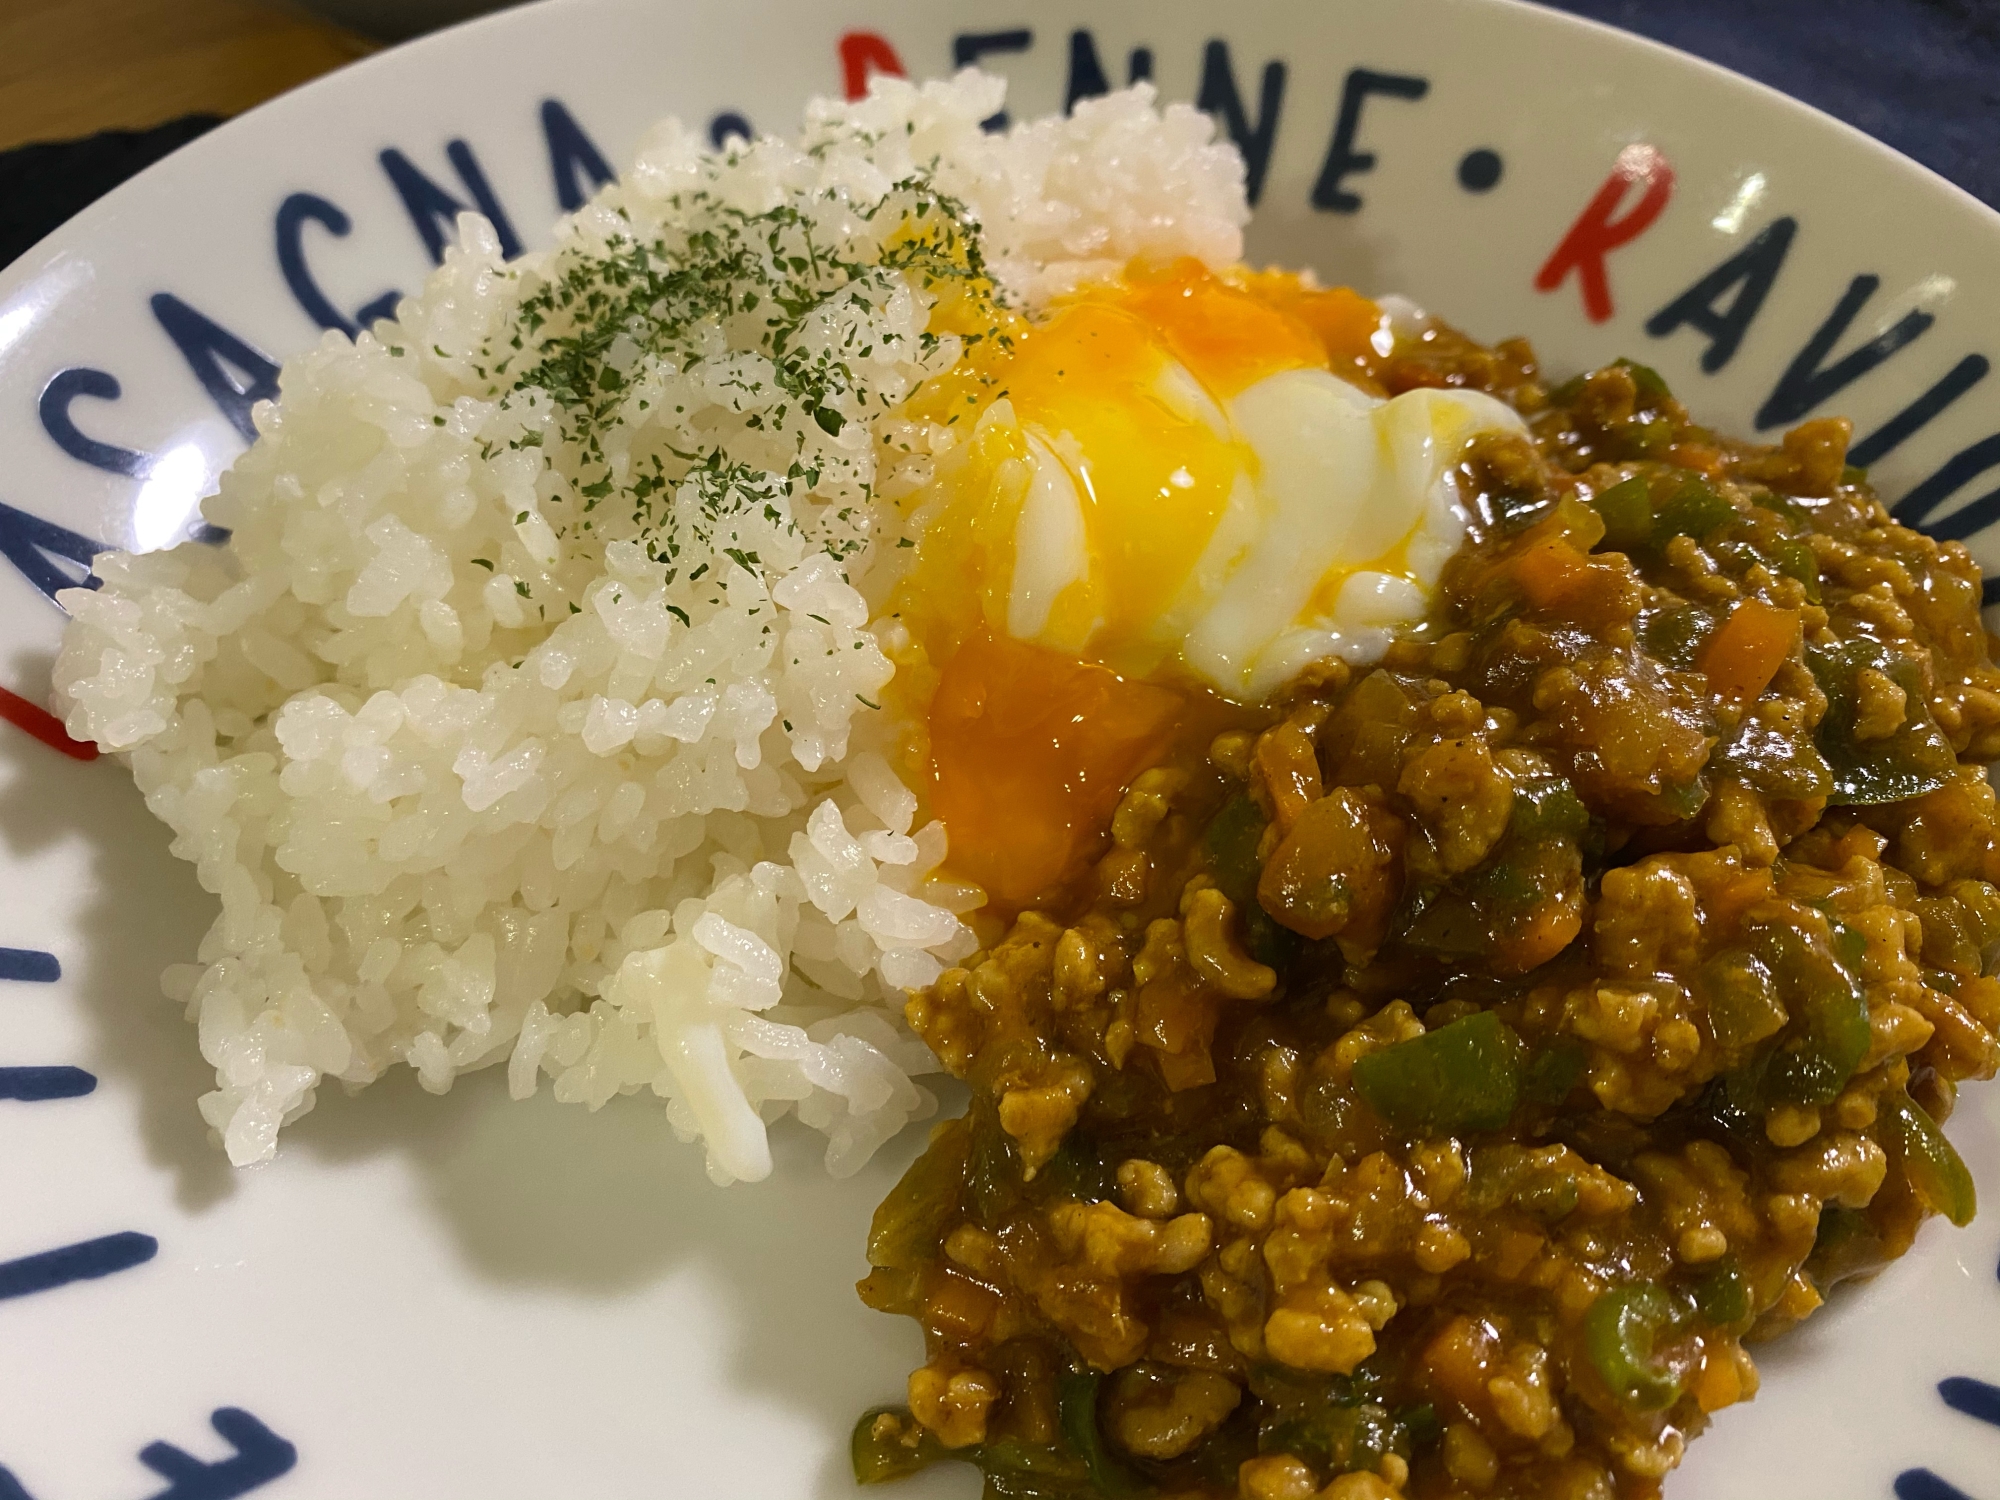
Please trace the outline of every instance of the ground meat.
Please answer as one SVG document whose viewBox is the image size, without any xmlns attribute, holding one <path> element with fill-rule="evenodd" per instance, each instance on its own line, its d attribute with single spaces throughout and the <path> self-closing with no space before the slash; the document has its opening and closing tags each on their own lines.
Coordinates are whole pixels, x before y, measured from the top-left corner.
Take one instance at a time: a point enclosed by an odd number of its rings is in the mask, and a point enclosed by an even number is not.
<svg viewBox="0 0 2000 1500">
<path fill-rule="evenodd" d="M 1472 384 L 1515 403 L 1534 438 L 1478 440 L 1460 470 L 1477 522 L 1429 621 L 1373 671 L 1316 670 L 1268 710 L 1212 713 L 1132 785 L 1105 831 L 1097 868 L 1030 907 L 908 1007 L 911 1022 L 973 1094 L 877 1215 L 864 1299 L 922 1322 L 931 1352 L 903 1410 L 864 1417 L 854 1449 L 865 1476 L 888 1477 L 950 1452 L 981 1465 L 993 1496 L 1173 1495 L 1274 1500 L 1651 1500 L 1709 1415 L 1757 1389 L 1747 1344 L 1807 1317 L 1837 1284 L 1903 1253 L 1927 1215 L 1970 1216 L 1971 1182 L 1939 1129 L 1959 1084 L 2000 1068 L 2000 813 L 1981 764 L 2000 750 L 2000 681 L 1978 618 L 1980 583 L 1966 551 L 1896 526 L 1846 459 L 1847 423 L 1816 419 L 1762 449 L 1696 427 L 1653 372 L 1624 362 L 1547 391 L 1524 344 L 1485 350 L 1435 327 L 1369 372 L 1387 390 Z"/>
</svg>

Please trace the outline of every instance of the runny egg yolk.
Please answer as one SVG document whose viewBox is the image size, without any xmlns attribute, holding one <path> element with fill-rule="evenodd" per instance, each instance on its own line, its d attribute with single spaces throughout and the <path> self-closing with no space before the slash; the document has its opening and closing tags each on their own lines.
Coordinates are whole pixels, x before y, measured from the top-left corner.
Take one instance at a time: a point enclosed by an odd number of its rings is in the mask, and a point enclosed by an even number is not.
<svg viewBox="0 0 2000 1500">
<path fill-rule="evenodd" d="M 1191 262 L 1082 290 L 1040 321 L 1012 329 L 1011 349 L 980 362 L 987 388 L 970 431 L 917 500 L 918 556 L 893 605 L 941 676 L 930 710 L 932 797 L 951 837 L 951 867 L 1016 906 L 1074 874 L 1105 828 L 1122 786 L 1167 743 L 1176 715 L 1161 708 L 1172 687 L 1256 703 L 1317 658 L 1376 659 L 1396 629 L 1421 619 L 1444 563 L 1464 535 L 1449 472 L 1476 431 L 1521 429 L 1513 411 L 1478 392 L 1419 390 L 1386 401 L 1365 371 L 1389 349 L 1386 317 L 1366 298 L 1276 274 L 1218 276 Z"/>
<path fill-rule="evenodd" d="M 1186 708 L 1182 695 L 1165 687 L 1126 680 L 1103 668 L 1033 645 L 981 632 L 962 644 L 943 671 L 931 705 L 932 810 L 947 826 L 952 870 L 1007 906 L 1024 905 L 1073 874 L 1075 860 L 1108 823 L 1126 786 L 1168 743 Z"/>
<path fill-rule="evenodd" d="M 1124 296 L 1082 299 L 1027 339 L 1004 379 L 1031 473 L 1014 530 L 1014 555 L 1005 622 L 1009 634 L 1144 673 L 1159 665 L 1171 640 L 1187 578 L 1227 510 L 1248 458 L 1218 404 L 1270 374 L 1324 365 L 1324 350 L 1306 327 L 1212 280 L 1189 280 L 1136 288 Z"/>
</svg>

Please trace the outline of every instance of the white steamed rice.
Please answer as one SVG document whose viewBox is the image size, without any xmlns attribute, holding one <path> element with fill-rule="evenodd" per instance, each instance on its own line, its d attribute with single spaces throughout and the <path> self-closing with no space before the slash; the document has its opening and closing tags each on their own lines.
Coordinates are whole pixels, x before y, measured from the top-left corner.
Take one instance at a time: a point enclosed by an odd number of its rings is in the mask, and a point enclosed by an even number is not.
<svg viewBox="0 0 2000 1500">
<path fill-rule="evenodd" d="M 936 193 L 958 200 L 1004 296 L 1029 306 L 1140 256 L 1235 261 L 1245 218 L 1240 159 L 1185 105 L 1158 110 L 1145 86 L 997 136 L 980 131 L 1003 85 L 970 71 L 948 84 L 880 80 L 866 101 L 811 105 L 803 137 L 707 152 L 674 121 L 656 128 L 623 179 L 558 227 L 555 250 L 503 263 L 491 227 L 474 216 L 423 292 L 353 343 L 336 334 L 284 368 L 281 403 L 257 410 L 258 439 L 204 508 L 232 541 L 98 559 L 102 589 L 62 595 L 73 618 L 55 674 L 70 733 L 119 753 L 222 909 L 194 964 L 168 972 L 218 1079 L 199 1107 L 237 1164 L 264 1161 L 326 1076 L 359 1088 L 400 1062 L 438 1093 L 462 1071 L 505 1061 L 516 1098 L 550 1074 L 557 1098 L 589 1105 L 650 1088 L 682 1139 L 703 1139 L 714 1180 L 759 1179 L 771 1169 L 766 1124 L 787 1112 L 828 1136 L 827 1167 L 844 1175 L 934 1101 L 912 1080 L 937 1066 L 902 1021 L 902 997 L 975 946 L 960 918 L 982 895 L 936 876 L 946 841 L 891 765 L 896 728 L 875 708 L 894 669 L 870 620 L 903 525 L 892 502 L 922 484 L 953 436 L 900 410 L 910 391 L 960 357 L 957 340 L 924 337 L 932 294 L 920 272 L 879 263 Z M 579 439 L 558 391 L 508 385 L 554 337 L 587 323 L 556 293 L 603 280 L 637 245 L 652 272 L 693 264 L 715 285 L 809 287 L 811 305 L 791 310 L 789 357 L 838 374 L 815 389 L 816 421 L 784 389 L 769 319 L 741 310 L 674 323 L 672 293 L 594 352 L 604 419 Z M 653 474 L 653 508 L 592 504 L 608 477 L 620 496 Z M 749 259 L 715 261 L 715 237 Z"/>
</svg>

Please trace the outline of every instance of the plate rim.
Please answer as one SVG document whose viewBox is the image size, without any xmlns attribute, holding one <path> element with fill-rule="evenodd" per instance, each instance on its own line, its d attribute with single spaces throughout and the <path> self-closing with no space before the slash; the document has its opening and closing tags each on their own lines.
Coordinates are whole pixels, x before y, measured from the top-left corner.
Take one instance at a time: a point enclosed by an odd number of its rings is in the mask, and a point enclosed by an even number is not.
<svg viewBox="0 0 2000 1500">
<path fill-rule="evenodd" d="M 284 117 L 331 94 L 366 87 L 390 69 L 418 66 L 434 54 L 448 55 L 474 37 L 521 27 L 534 28 L 564 12 L 607 12 L 639 9 L 638 0 L 526 0 L 375 51 L 260 103 L 187 142 L 86 206 L 0 269 L 0 304 L 91 238 L 138 196 L 134 189 L 157 187 L 169 174 L 215 165 L 255 133 L 283 123 Z M 1403 7 L 1423 6 L 1435 14 L 1475 11 L 1512 16 L 1516 24 L 1589 37 L 1601 44 L 1734 89 L 1835 135 L 1894 166 L 1994 238 L 2000 252 L 2000 212 L 1932 168 L 1848 122 L 1757 79 L 1664 42 L 1534 0 L 1398 0 Z M 677 10 L 779 8 L 768 0 L 672 0 Z M 1248 0 L 1259 10 L 1283 10 L 1301 0 Z"/>
</svg>

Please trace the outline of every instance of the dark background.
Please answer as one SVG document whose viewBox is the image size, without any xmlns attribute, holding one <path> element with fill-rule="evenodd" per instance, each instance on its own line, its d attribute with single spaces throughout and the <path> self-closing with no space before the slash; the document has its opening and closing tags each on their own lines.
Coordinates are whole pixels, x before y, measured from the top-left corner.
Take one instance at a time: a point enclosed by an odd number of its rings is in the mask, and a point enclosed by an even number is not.
<svg viewBox="0 0 2000 1500">
<path fill-rule="evenodd" d="M 1763 82 L 1856 126 L 2000 209 L 2000 0 L 1553 0 L 1552 7 L 1608 23 L 1685 50 Z"/>
</svg>

